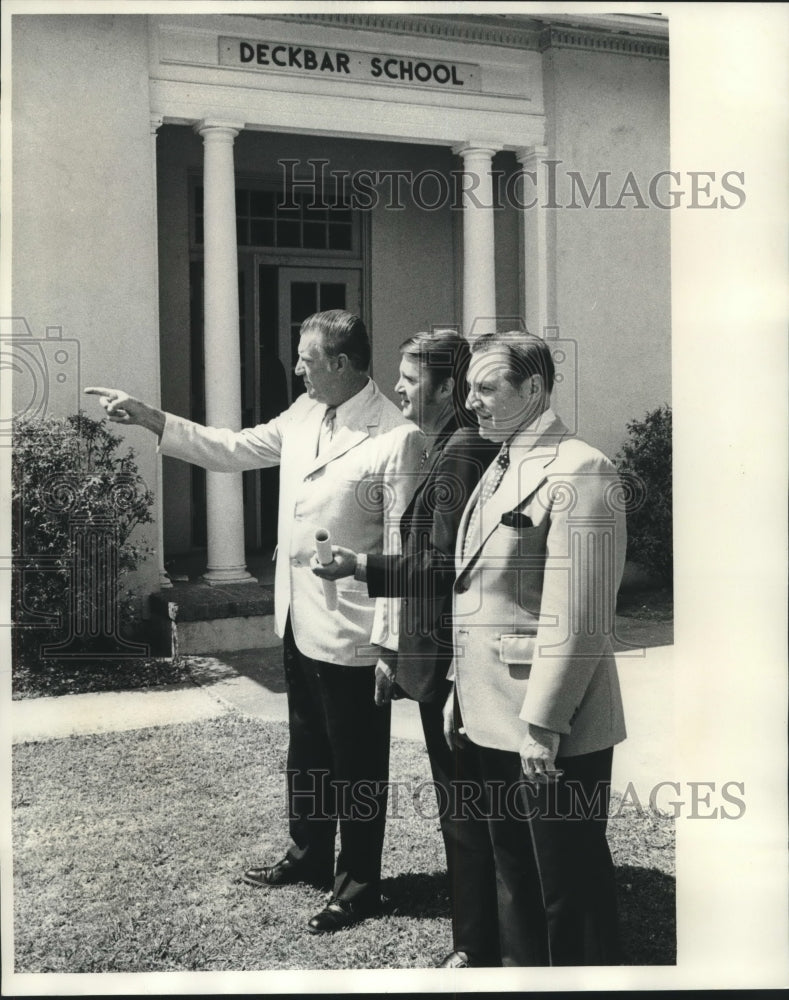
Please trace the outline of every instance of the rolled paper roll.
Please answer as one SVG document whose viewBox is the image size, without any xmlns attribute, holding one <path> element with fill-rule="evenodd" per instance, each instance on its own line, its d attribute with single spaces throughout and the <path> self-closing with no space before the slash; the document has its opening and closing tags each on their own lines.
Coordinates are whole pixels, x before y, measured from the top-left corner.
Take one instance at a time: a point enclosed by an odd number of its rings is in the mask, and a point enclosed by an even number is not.
<svg viewBox="0 0 789 1000">
<path fill-rule="evenodd" d="M 316 553 L 318 560 L 322 565 L 329 565 L 333 560 L 331 541 L 329 532 L 325 529 L 318 529 L 315 533 L 315 539 Z M 324 579 L 322 581 L 325 601 L 328 610 L 333 611 L 337 610 L 338 602 L 336 585 L 334 581 Z"/>
</svg>

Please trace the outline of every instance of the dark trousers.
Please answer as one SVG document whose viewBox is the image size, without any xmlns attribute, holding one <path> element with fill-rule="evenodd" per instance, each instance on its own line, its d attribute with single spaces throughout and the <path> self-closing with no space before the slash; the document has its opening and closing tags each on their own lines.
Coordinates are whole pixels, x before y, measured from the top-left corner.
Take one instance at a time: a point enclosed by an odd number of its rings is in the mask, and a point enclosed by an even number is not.
<svg viewBox="0 0 789 1000">
<path fill-rule="evenodd" d="M 556 767 L 565 773 L 558 783 L 525 796 L 527 800 L 537 806 L 536 815 L 531 821 L 532 837 L 542 884 L 548 928 L 551 966 L 614 965 L 620 962 L 615 872 L 606 836 L 613 748 L 609 747 L 593 753 L 557 758 Z"/>
<path fill-rule="evenodd" d="M 497 966 L 501 964 L 496 913 L 496 877 L 493 854 L 479 797 L 481 782 L 475 754 L 450 751 L 443 734 L 443 697 L 436 701 L 418 703 L 437 798 L 440 824 L 446 853 L 452 920 L 453 950 L 466 952 L 477 966 Z"/>
<path fill-rule="evenodd" d="M 289 618 L 284 638 L 284 661 L 289 714 L 288 793 L 291 844 L 287 855 L 303 863 L 313 876 L 329 880 L 334 871 L 334 896 L 351 899 L 367 891 L 378 892 L 387 805 L 391 706 L 377 707 L 374 702 L 374 666 L 346 666 L 313 660 L 297 650 Z M 334 845 L 339 824 L 340 848 L 335 870 Z"/>
<path fill-rule="evenodd" d="M 614 868 L 606 837 L 612 754 L 612 748 L 578 756 L 557 758 L 556 768 L 565 772 L 556 784 L 548 785 L 524 782 L 518 753 L 475 746 L 491 809 L 488 825 L 496 870 L 498 925 L 503 965 L 589 966 L 618 964 L 619 956 Z"/>
<path fill-rule="evenodd" d="M 459 752 L 459 757 L 468 754 L 475 759 L 483 790 L 486 813 L 485 825 L 494 864 L 496 896 L 495 908 L 489 915 L 490 922 L 496 927 L 499 943 L 501 966 L 549 966 L 548 931 L 539 872 L 531 838 L 528 814 L 522 807 L 520 760 L 518 754 L 470 744 Z"/>
</svg>

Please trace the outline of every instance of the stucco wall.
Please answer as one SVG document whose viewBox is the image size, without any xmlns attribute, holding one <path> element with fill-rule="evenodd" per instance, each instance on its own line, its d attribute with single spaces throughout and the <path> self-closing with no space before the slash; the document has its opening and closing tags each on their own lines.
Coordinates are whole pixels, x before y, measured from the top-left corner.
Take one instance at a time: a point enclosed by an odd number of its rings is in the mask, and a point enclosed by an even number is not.
<svg viewBox="0 0 789 1000">
<path fill-rule="evenodd" d="M 13 16 L 13 242 L 12 287 L 14 315 L 25 316 L 35 337 L 43 337 L 46 326 L 62 326 L 64 339 L 79 342 L 79 372 L 69 371 L 69 392 L 52 394 L 50 410 L 60 416 L 81 406 L 95 418 L 102 412 L 95 400 L 80 396 L 81 385 L 118 385 L 147 399 L 158 400 L 159 384 L 156 307 L 153 177 L 150 141 L 146 21 L 145 17 L 17 15 Z M 157 462 L 149 433 L 132 427 L 119 433 L 136 449 L 141 476 L 154 489 Z M 155 589 L 158 574 L 154 557 L 137 574 L 137 584 L 143 592 Z M 145 532 L 152 544 L 156 535 L 151 525 Z"/>
<path fill-rule="evenodd" d="M 550 313 L 562 336 L 578 343 L 577 413 L 579 434 L 612 455 L 626 435 L 626 422 L 671 399 L 670 212 L 649 203 L 648 186 L 653 174 L 669 168 L 669 99 L 668 62 L 606 53 L 557 49 L 545 53 L 545 91 L 550 155 L 558 160 L 556 200 L 561 207 L 548 211 L 555 272 Z M 578 171 L 590 191 L 598 171 L 610 171 L 607 202 L 615 205 L 630 170 L 649 207 L 636 209 L 637 198 L 623 197 L 623 208 L 597 208 L 598 195 L 587 209 L 579 195 L 575 200 L 581 207 L 571 209 L 572 192 L 567 172 Z M 573 405 L 567 396 L 559 402 L 564 408 Z"/>
</svg>

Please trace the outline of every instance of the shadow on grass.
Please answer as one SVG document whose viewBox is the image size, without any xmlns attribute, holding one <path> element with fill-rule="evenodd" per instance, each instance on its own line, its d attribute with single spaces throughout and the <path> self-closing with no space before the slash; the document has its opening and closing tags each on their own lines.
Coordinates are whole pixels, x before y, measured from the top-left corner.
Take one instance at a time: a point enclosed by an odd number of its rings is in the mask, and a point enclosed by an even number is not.
<svg viewBox="0 0 789 1000">
<path fill-rule="evenodd" d="M 673 618 L 674 612 L 673 593 L 671 587 L 658 585 L 644 586 L 627 586 L 623 585 L 619 592 L 617 601 L 614 642 L 616 650 L 625 650 L 629 648 L 650 647 L 670 645 L 674 642 Z"/>
<path fill-rule="evenodd" d="M 435 871 L 431 873 L 418 873 L 410 872 L 383 879 L 381 885 L 382 894 L 389 901 L 387 908 L 391 914 L 426 919 L 432 919 L 438 917 L 447 917 L 449 913 L 448 881 L 446 872 Z"/>
<path fill-rule="evenodd" d="M 189 675 L 197 683 L 204 686 L 236 676 L 244 676 L 272 693 L 279 694 L 286 692 L 283 663 L 282 645 L 277 646 L 230 651 L 204 656 L 191 656 L 187 658 Z"/>
<path fill-rule="evenodd" d="M 676 965 L 676 937 L 675 882 L 674 878 L 654 869 L 625 865 L 616 869 L 623 965 Z M 437 871 L 432 873 L 404 873 L 382 881 L 382 892 L 389 901 L 387 909 L 392 915 L 425 919 L 449 916 L 448 883 L 446 873 Z"/>
<path fill-rule="evenodd" d="M 624 965 L 676 965 L 676 917 L 675 878 L 657 870 L 621 864 L 616 870 L 621 941 Z"/>
<path fill-rule="evenodd" d="M 189 673 L 184 664 L 167 659 L 147 656 L 131 657 L 121 660 L 111 660 L 98 655 L 81 659 L 44 659 L 36 651 L 14 652 L 12 674 L 12 696 L 14 700 L 91 693 L 126 691 L 154 688 L 161 690 L 173 690 L 189 684 Z"/>
<path fill-rule="evenodd" d="M 638 649 L 674 645 L 674 633 L 673 622 L 644 620 L 617 615 L 613 640 L 615 652 L 620 652 Z"/>
</svg>

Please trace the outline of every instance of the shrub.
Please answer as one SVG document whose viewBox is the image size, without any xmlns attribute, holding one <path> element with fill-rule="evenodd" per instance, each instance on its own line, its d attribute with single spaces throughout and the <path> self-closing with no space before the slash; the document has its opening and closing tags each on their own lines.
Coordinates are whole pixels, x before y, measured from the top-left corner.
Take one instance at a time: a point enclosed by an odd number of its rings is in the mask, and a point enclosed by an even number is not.
<svg viewBox="0 0 789 1000">
<path fill-rule="evenodd" d="M 673 568 L 672 498 L 672 413 L 668 404 L 647 413 L 643 421 L 634 421 L 627 424 L 629 437 L 614 460 L 620 472 L 636 478 L 638 488 L 631 491 L 632 501 L 627 510 L 628 554 L 630 558 L 662 580 L 671 583 Z"/>
<path fill-rule="evenodd" d="M 124 645 L 113 638 L 120 626 L 128 630 L 136 620 L 137 603 L 131 590 L 123 586 L 128 573 L 152 552 L 150 546 L 131 540 L 135 527 L 152 521 L 153 494 L 141 480 L 132 449 L 119 453 L 120 438 L 102 424 L 81 413 L 64 418 L 15 417 L 13 425 L 12 489 L 12 537 L 14 560 L 13 616 L 15 648 L 25 656 L 44 642 L 70 641 L 70 657 L 80 650 L 88 654 Z"/>
</svg>

